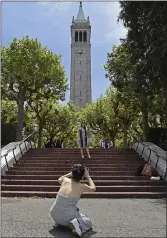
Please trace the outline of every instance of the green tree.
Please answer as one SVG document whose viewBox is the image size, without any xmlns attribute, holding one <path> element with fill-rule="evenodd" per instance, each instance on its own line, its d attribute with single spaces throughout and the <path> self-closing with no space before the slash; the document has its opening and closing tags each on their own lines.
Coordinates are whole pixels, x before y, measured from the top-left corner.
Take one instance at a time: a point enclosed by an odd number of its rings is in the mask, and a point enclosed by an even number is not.
<svg viewBox="0 0 167 238">
<path fill-rule="evenodd" d="M 136 99 L 128 94 L 124 92 L 119 92 L 121 91 L 116 90 L 113 96 L 113 90 L 110 89 L 112 88 L 109 88 L 106 93 L 109 99 L 112 100 L 113 100 L 113 105 L 115 104 L 119 105 L 117 107 L 117 112 L 116 116 L 118 119 L 120 127 L 120 134 L 123 135 L 123 140 L 122 144 L 123 146 L 127 146 L 128 140 L 128 134 L 130 131 L 132 124 L 133 120 L 134 122 L 139 113 L 139 110 L 140 109 L 136 108 Z"/>
<path fill-rule="evenodd" d="M 148 84 L 144 80 L 142 73 L 140 74 L 138 70 L 138 66 L 137 64 L 133 64 L 133 62 L 129 56 L 128 52 L 128 48 L 126 44 L 122 44 L 118 47 L 113 46 L 113 50 L 110 54 L 109 52 L 107 58 L 107 63 L 105 64 L 106 76 L 111 81 L 113 86 L 123 93 L 124 91 L 128 96 L 128 93 L 131 97 L 131 100 L 135 100 L 136 108 L 138 108 L 141 110 L 142 114 L 143 125 L 144 135 L 145 140 L 149 139 L 148 138 L 149 129 L 148 116 L 148 111 L 150 99 L 150 97 L 153 97 L 154 95 L 151 89 Z"/>
<path fill-rule="evenodd" d="M 121 131 L 121 127 L 122 119 L 119 114 L 120 112 L 120 102 L 116 99 L 118 99 L 116 90 L 112 88 L 109 88 L 104 96 L 102 96 L 94 103 L 88 104 L 86 108 L 82 110 L 84 115 L 83 117 L 86 122 L 90 125 L 90 127 L 97 136 L 99 139 L 99 137 L 107 139 L 112 140 L 114 146 L 115 146 L 115 142 L 118 136 Z"/>
<path fill-rule="evenodd" d="M 30 111 L 35 114 L 33 118 L 36 122 L 38 130 L 38 148 L 41 148 L 42 138 L 42 136 L 43 130 L 47 122 L 52 115 L 52 109 L 54 106 L 55 102 L 52 98 L 48 99 L 44 98 L 42 98 L 35 101 L 33 101 L 30 105 L 29 103 Z"/>
<path fill-rule="evenodd" d="M 48 93 L 47 98 L 54 95 L 56 99 L 64 98 L 64 94 L 67 89 L 67 78 L 66 80 L 64 69 L 61 65 L 61 58 L 57 55 L 48 50 L 47 47 L 43 48 L 41 44 L 37 39 L 33 40 L 27 36 L 20 40 L 15 37 L 8 47 L 2 47 L 2 94 L 10 100 L 16 101 L 18 108 L 18 121 L 17 136 L 17 140 L 22 140 L 22 133 L 24 117 L 24 106 L 25 102 L 31 99 L 34 94 L 41 94 L 43 90 Z"/>
<path fill-rule="evenodd" d="M 132 63 L 137 65 L 138 70 L 141 80 L 149 85 L 149 88 L 156 94 L 161 95 L 165 98 L 166 106 L 165 110 L 166 114 L 166 127 L 167 125 L 167 82 L 166 78 L 167 72 L 167 33 L 167 2 L 158 1 L 152 2 L 130 2 L 120 1 L 121 11 L 119 16 L 119 20 L 122 20 L 124 25 L 128 29 L 128 33 L 125 41 L 128 48 L 128 53 Z"/>
<path fill-rule="evenodd" d="M 17 105 L 15 101 L 11 101 L 2 99 L 1 103 L 1 107 L 2 115 L 1 113 L 2 122 L 5 123 L 13 124 L 17 124 L 17 114 L 18 110 Z"/>
<path fill-rule="evenodd" d="M 77 138 L 77 133 L 78 127 L 77 123 L 78 115 L 78 111 L 76 107 L 71 103 L 69 103 L 66 105 L 56 104 L 52 109 L 50 113 L 51 113 L 51 116 L 47 119 L 45 127 L 44 125 L 45 135 L 46 133 L 47 137 L 51 137 L 57 140 L 57 139 L 62 140 L 65 147 L 69 147 L 76 146 Z"/>
</svg>

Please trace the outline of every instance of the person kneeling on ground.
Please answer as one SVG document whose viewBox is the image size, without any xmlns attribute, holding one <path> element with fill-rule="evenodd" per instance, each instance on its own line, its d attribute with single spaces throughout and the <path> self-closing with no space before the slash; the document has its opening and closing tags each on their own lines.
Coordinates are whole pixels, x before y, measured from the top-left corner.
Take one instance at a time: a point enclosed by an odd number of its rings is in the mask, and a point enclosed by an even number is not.
<svg viewBox="0 0 167 238">
<path fill-rule="evenodd" d="M 50 210 L 51 214 L 52 217 L 55 223 L 53 226 L 54 228 L 58 226 L 58 225 L 70 227 L 74 233 L 80 236 L 84 233 L 92 228 L 92 223 L 90 219 L 81 213 L 80 213 L 78 208 L 76 206 L 83 192 L 94 192 L 96 191 L 96 187 L 89 174 L 88 170 L 82 165 L 78 164 L 79 165 L 74 165 L 71 172 L 59 178 L 58 181 L 61 185 L 60 189 L 57 194 L 56 199 Z M 89 185 L 81 183 L 80 182 L 84 176 L 87 180 Z"/>
</svg>

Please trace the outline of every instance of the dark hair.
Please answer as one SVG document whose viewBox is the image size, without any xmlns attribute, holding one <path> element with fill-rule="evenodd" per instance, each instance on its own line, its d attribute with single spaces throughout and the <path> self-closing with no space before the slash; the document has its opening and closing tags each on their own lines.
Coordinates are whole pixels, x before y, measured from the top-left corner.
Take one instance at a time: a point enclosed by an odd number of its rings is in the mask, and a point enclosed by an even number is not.
<svg viewBox="0 0 167 238">
<path fill-rule="evenodd" d="M 86 127 L 86 123 L 85 122 L 81 122 L 81 127 Z"/>
<path fill-rule="evenodd" d="M 81 123 L 81 128 L 84 128 L 86 131 L 86 127 L 85 123 Z"/>
<path fill-rule="evenodd" d="M 73 166 L 72 169 L 72 178 L 77 181 L 79 182 L 82 178 L 84 176 L 85 168 L 84 166 L 80 164 L 77 164 Z"/>
</svg>

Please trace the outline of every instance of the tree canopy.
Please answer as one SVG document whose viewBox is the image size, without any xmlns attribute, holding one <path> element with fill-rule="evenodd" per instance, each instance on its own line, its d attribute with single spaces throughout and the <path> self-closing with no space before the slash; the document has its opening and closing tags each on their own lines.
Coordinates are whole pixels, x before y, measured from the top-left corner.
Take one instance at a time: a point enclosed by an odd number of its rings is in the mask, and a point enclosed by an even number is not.
<svg viewBox="0 0 167 238">
<path fill-rule="evenodd" d="M 67 89 L 67 77 L 66 79 L 64 68 L 61 64 L 61 58 L 57 55 L 45 47 L 43 48 L 41 44 L 37 39 L 33 40 L 26 36 L 25 38 L 21 39 L 14 38 L 10 45 L 6 47 L 2 47 L 2 92 L 3 98 L 16 101 L 18 108 L 18 120 L 17 139 L 20 140 L 22 139 L 22 133 L 24 117 L 24 105 L 26 101 L 30 102 L 34 96 L 37 101 L 41 96 L 47 99 L 52 97 L 56 100 L 63 100 L 65 96 L 65 92 Z"/>
<path fill-rule="evenodd" d="M 144 132 L 144 139 L 149 140 L 149 128 L 154 125 L 162 126 L 167 125 L 167 82 L 166 78 L 167 72 L 166 73 L 167 57 L 166 59 L 167 51 L 167 18 L 166 14 L 167 6 L 166 2 L 129 2 L 121 1 L 120 4 L 121 9 L 118 20 L 123 22 L 124 26 L 127 30 L 126 38 L 121 40 L 121 45 L 112 47 L 112 52 L 107 54 L 107 61 L 105 65 L 106 77 L 111 81 L 112 85 L 120 91 L 131 95 L 132 100 L 135 100 L 137 112 L 142 115 L 142 125 Z M 160 119 L 162 123 L 156 122 Z"/>
</svg>

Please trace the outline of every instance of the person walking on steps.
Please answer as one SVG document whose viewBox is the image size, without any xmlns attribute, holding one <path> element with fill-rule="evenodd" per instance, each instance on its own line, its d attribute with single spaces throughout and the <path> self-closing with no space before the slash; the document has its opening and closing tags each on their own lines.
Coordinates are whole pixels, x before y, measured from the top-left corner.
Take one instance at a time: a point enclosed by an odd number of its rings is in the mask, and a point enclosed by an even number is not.
<svg viewBox="0 0 167 238">
<path fill-rule="evenodd" d="M 50 210 L 51 215 L 54 221 L 54 223 L 53 227 L 55 228 L 60 225 L 65 226 L 66 226 L 72 229 L 72 232 L 80 236 L 84 233 L 92 228 L 92 223 L 91 219 L 79 212 L 79 207 L 78 209 L 77 204 L 83 192 L 94 192 L 96 191 L 96 187 L 90 176 L 88 171 L 87 168 L 80 164 L 77 165 L 74 165 L 71 172 L 59 178 L 58 181 L 61 186 L 57 194 L 56 199 Z M 84 177 L 86 178 L 89 185 L 80 182 L 80 180 Z"/>
<path fill-rule="evenodd" d="M 83 152 L 83 148 L 86 148 L 86 151 L 89 159 L 90 157 L 91 159 L 88 146 L 87 134 L 88 134 L 86 126 L 83 122 L 81 125 L 81 128 L 79 130 L 79 136 L 80 140 L 79 141 L 80 147 L 81 157 L 84 158 Z"/>
</svg>

